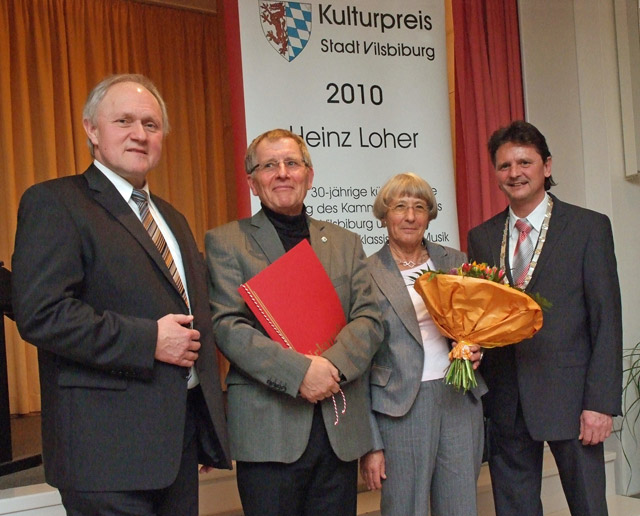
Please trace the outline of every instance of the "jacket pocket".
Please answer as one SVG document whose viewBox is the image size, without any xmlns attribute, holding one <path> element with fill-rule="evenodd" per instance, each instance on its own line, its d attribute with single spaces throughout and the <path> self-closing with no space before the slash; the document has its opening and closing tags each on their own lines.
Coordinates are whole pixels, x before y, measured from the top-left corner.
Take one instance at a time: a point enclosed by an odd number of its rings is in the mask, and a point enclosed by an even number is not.
<svg viewBox="0 0 640 516">
<path fill-rule="evenodd" d="M 251 380 L 247 377 L 237 372 L 232 366 L 227 374 L 225 382 L 227 386 L 234 385 L 257 385 L 258 383 L 256 380 Z"/>
<path fill-rule="evenodd" d="M 370 384 L 378 386 L 385 387 L 389 381 L 392 372 L 391 368 L 381 366 L 373 364 L 371 368 L 370 377 Z"/>
<path fill-rule="evenodd" d="M 98 371 L 77 369 L 66 369 L 59 371 L 58 378 L 58 385 L 61 387 L 75 387 L 93 389 L 127 390 L 127 379 L 118 377 Z"/>
</svg>

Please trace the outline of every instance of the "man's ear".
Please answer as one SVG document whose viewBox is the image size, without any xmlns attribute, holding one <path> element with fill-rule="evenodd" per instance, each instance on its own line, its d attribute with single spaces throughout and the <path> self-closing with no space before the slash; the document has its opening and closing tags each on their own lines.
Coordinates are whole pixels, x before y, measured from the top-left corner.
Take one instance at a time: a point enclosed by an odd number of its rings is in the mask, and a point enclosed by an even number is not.
<svg viewBox="0 0 640 516">
<path fill-rule="evenodd" d="M 253 174 L 247 174 L 247 182 L 252 194 L 252 195 L 257 196 L 258 194 L 254 184 Z"/>
<path fill-rule="evenodd" d="M 546 161 L 544 165 L 544 176 L 546 177 L 550 177 L 551 175 L 552 162 L 552 158 L 553 157 L 549 156 Z"/>
<path fill-rule="evenodd" d="M 310 190 L 312 187 L 312 185 L 314 177 L 314 171 L 312 167 L 306 167 L 308 168 L 307 175 L 307 190 Z"/>
<path fill-rule="evenodd" d="M 83 126 L 88 137 L 91 142 L 94 146 L 98 145 L 98 141 L 97 128 L 93 125 L 89 119 L 83 119 Z"/>
</svg>

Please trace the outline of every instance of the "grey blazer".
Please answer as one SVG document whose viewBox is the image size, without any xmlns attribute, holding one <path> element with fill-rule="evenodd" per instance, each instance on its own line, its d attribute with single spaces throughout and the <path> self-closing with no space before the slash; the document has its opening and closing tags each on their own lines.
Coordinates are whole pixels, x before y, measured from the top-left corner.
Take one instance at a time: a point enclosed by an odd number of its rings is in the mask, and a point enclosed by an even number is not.
<svg viewBox="0 0 640 516">
<path fill-rule="evenodd" d="M 298 459 L 306 449 L 311 427 L 314 405 L 298 396 L 299 387 L 310 364 L 308 358 L 270 339 L 237 292 L 237 288 L 286 252 L 275 229 L 262 210 L 251 218 L 230 223 L 207 232 L 205 239 L 207 259 L 211 277 L 210 296 L 214 313 L 213 324 L 220 348 L 232 365 L 227 378 L 230 434 L 233 457 L 238 460 L 255 462 L 270 461 L 290 463 Z M 332 447 L 339 458 L 346 461 L 356 459 L 372 448 L 372 438 L 368 423 L 366 375 L 372 357 L 378 349 L 382 336 L 381 318 L 365 262 L 365 256 L 358 236 L 335 225 L 309 218 L 311 245 L 329 275 L 341 302 L 348 323 L 338 335 L 335 344 L 322 354 L 339 369 L 345 380 L 341 386 L 346 396 L 347 409 L 334 426 L 334 408 L 331 398 L 321 402 L 324 420 Z M 337 407 L 342 409 L 342 398 L 336 395 Z"/>
<path fill-rule="evenodd" d="M 373 359 L 370 373 L 371 407 L 373 411 L 395 417 L 400 417 L 406 414 L 413 405 L 421 384 L 424 356 L 421 334 L 414 307 L 401 274 L 392 256 L 388 245 L 384 245 L 380 250 L 368 259 L 368 266 L 376 288 L 383 316 L 384 338 L 380 349 Z M 427 241 L 427 250 L 437 269 L 446 270 L 456 267 L 466 261 L 465 253 Z M 478 386 L 471 392 L 478 399 L 488 390 L 480 374 L 476 371 Z M 374 449 L 383 449 L 383 444 L 374 419 L 371 415 L 371 425 L 374 431 L 375 445 Z"/>
</svg>

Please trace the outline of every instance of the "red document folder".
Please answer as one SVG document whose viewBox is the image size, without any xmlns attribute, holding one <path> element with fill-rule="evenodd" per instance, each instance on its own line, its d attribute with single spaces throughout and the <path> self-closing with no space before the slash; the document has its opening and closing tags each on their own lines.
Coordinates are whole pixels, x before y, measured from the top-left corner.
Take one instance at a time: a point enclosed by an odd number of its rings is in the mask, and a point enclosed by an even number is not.
<svg viewBox="0 0 640 516">
<path fill-rule="evenodd" d="M 238 288 L 239 293 L 272 339 L 281 343 L 283 347 L 293 349 L 301 353 L 318 355 L 333 345 L 336 335 L 347 324 L 341 303 L 326 271 L 308 242 L 304 240 L 262 271 Z"/>
</svg>

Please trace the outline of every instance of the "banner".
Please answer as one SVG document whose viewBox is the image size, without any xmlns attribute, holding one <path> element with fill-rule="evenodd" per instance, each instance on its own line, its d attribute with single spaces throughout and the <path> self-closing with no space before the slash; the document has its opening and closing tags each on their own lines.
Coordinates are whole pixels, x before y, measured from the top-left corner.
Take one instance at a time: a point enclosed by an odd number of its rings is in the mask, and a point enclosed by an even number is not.
<svg viewBox="0 0 640 516">
<path fill-rule="evenodd" d="M 315 173 L 314 183 L 305 200 L 308 215 L 329 221 L 358 233 L 368 255 L 376 251 L 386 242 L 386 229 L 372 216 L 372 205 L 379 188 L 392 176 L 401 172 L 414 172 L 426 179 L 436 194 L 439 213 L 427 230 L 426 239 L 459 248 L 450 130 L 446 54 L 445 11 L 443 0 L 369 0 L 365 2 L 303 2 L 256 0 L 238 0 L 246 135 L 247 143 L 264 131 L 278 127 L 288 129 L 304 138 L 310 151 Z M 259 210 L 259 199 L 252 197 L 251 203 L 253 212 Z"/>
</svg>

